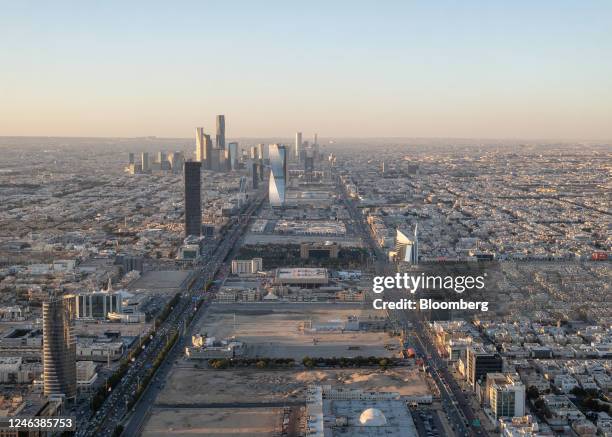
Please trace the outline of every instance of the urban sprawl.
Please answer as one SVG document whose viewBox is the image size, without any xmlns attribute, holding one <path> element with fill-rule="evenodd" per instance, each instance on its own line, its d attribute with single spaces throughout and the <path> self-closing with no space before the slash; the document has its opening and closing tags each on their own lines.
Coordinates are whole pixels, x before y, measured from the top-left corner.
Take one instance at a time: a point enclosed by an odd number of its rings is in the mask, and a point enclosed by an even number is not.
<svg viewBox="0 0 612 437">
<path fill-rule="evenodd" d="M 335 437 L 340 436 L 612 436 L 611 192 L 612 149 L 606 144 L 472 140 L 380 139 L 334 139 L 296 133 L 293 138 L 233 138 L 225 116 L 217 115 L 213 129 L 195 127 L 195 138 L 0 138 L 3 157 L 0 167 L 0 436 L 22 436 L 6 422 L 10 418 L 75 417 L 77 437 L 212 435 Z M 445 286 L 420 287 L 413 297 L 401 278 L 451 277 L 452 289 L 472 278 L 471 286 L 446 303 Z M 428 305 L 382 305 L 381 297 L 388 303 L 425 299 Z"/>
</svg>

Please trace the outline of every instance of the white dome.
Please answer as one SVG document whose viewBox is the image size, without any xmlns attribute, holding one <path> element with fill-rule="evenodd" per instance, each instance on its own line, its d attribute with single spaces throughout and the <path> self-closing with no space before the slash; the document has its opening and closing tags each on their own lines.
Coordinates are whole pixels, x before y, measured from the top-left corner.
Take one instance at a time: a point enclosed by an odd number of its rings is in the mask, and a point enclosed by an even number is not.
<svg viewBox="0 0 612 437">
<path fill-rule="evenodd" d="M 372 427 L 380 426 L 384 426 L 388 423 L 383 413 L 378 409 L 373 408 L 369 408 L 364 410 L 360 416 L 359 421 L 362 426 L 374 426 Z"/>
</svg>

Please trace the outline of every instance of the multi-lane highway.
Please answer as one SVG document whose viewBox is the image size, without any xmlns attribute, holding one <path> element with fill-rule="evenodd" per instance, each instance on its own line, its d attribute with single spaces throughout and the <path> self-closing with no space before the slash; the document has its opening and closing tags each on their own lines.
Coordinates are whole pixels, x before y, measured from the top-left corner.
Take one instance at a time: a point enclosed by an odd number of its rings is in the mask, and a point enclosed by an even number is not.
<svg viewBox="0 0 612 437">
<path fill-rule="evenodd" d="M 237 250 L 237 242 L 245 231 L 250 218 L 261 206 L 266 197 L 259 193 L 244 213 L 244 220 L 238 220 L 229 228 L 225 236 L 219 243 L 206 263 L 198 270 L 196 279 L 188 292 L 184 292 L 164 322 L 156 330 L 153 338 L 138 357 L 132 361 L 126 373 L 120 381 L 112 390 L 103 404 L 89 421 L 82 422 L 76 434 L 80 436 L 94 436 L 111 437 L 118 425 L 127 422 L 123 435 L 133 436 L 138 434 L 151 405 L 160 389 L 174 361 L 183 349 L 190 336 L 192 322 L 205 314 L 212 295 L 205 292 L 206 284 L 213 279 L 218 279 L 227 273 L 225 262 L 231 254 L 232 250 Z M 176 333 L 178 336 L 177 341 L 166 356 L 133 408 L 129 411 L 128 406 L 134 399 L 146 377 L 151 371 L 153 364 L 167 346 Z M 200 299 L 204 299 L 197 313 L 194 303 Z"/>
<path fill-rule="evenodd" d="M 222 240 L 214 251 L 209 261 L 199 272 L 199 274 L 192 287 L 192 297 L 204 299 L 203 303 L 188 325 L 184 327 L 175 345 L 166 358 L 134 407 L 125 421 L 125 427 L 122 435 L 128 437 L 140 435 L 143 427 L 150 413 L 153 404 L 159 393 L 163 388 L 173 364 L 182 354 L 186 346 L 190 344 L 191 337 L 198 320 L 204 317 L 216 288 L 215 284 L 204 294 L 205 285 L 211 280 L 223 280 L 227 272 L 226 261 L 232 259 L 239 248 L 238 243 L 248 224 L 248 220 L 261 206 L 264 198 L 261 196 L 256 198 L 246 212 L 246 220 L 242 223 L 236 223 L 230 228 L 228 236 Z"/>
</svg>

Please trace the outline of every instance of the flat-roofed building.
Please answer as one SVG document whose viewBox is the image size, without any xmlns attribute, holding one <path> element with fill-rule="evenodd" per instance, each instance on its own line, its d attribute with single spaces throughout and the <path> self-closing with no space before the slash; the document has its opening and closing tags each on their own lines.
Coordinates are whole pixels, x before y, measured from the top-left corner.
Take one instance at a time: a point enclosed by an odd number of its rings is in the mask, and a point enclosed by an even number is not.
<svg viewBox="0 0 612 437">
<path fill-rule="evenodd" d="M 250 260 L 233 260 L 231 266 L 231 270 L 233 275 L 245 276 L 246 275 L 252 275 L 263 270 L 263 262 L 262 258 L 254 258 Z"/>
<path fill-rule="evenodd" d="M 503 363 L 502 357 L 497 353 L 485 351 L 482 347 L 469 347 L 467 353 L 467 379 L 470 385 L 475 389 L 477 382 L 485 378 L 488 373 L 498 373 L 502 371 Z"/>
<path fill-rule="evenodd" d="M 121 294 L 118 292 L 112 292 L 100 291 L 102 292 L 86 293 L 80 293 L 75 296 L 76 308 L 75 316 L 79 319 L 107 319 L 109 313 L 122 313 L 122 303 Z"/>
<path fill-rule="evenodd" d="M 275 279 L 276 284 L 283 285 L 305 286 L 305 287 L 328 284 L 329 280 L 329 275 L 327 269 L 323 268 L 280 268 L 276 270 Z"/>
</svg>

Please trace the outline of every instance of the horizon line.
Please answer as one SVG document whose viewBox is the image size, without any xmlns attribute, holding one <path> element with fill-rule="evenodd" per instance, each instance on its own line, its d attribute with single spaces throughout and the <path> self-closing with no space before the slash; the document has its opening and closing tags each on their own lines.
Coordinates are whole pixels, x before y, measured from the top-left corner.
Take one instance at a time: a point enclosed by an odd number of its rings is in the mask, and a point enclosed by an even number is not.
<svg viewBox="0 0 612 437">
<path fill-rule="evenodd" d="M 595 142 L 612 143 L 612 138 L 573 138 L 545 137 L 473 137 L 451 136 L 322 136 L 318 135 L 319 140 L 325 140 L 328 145 L 329 141 L 358 140 L 454 140 L 471 141 L 475 140 L 482 141 L 534 141 L 577 142 Z M 72 135 L 0 135 L 0 139 L 13 138 L 25 139 L 30 138 L 83 139 L 129 139 L 166 140 L 191 140 L 191 137 L 158 136 L 154 135 L 120 136 Z M 226 136 L 226 140 L 283 139 L 289 139 L 294 142 L 293 136 L 242 136 L 232 137 Z"/>
</svg>

